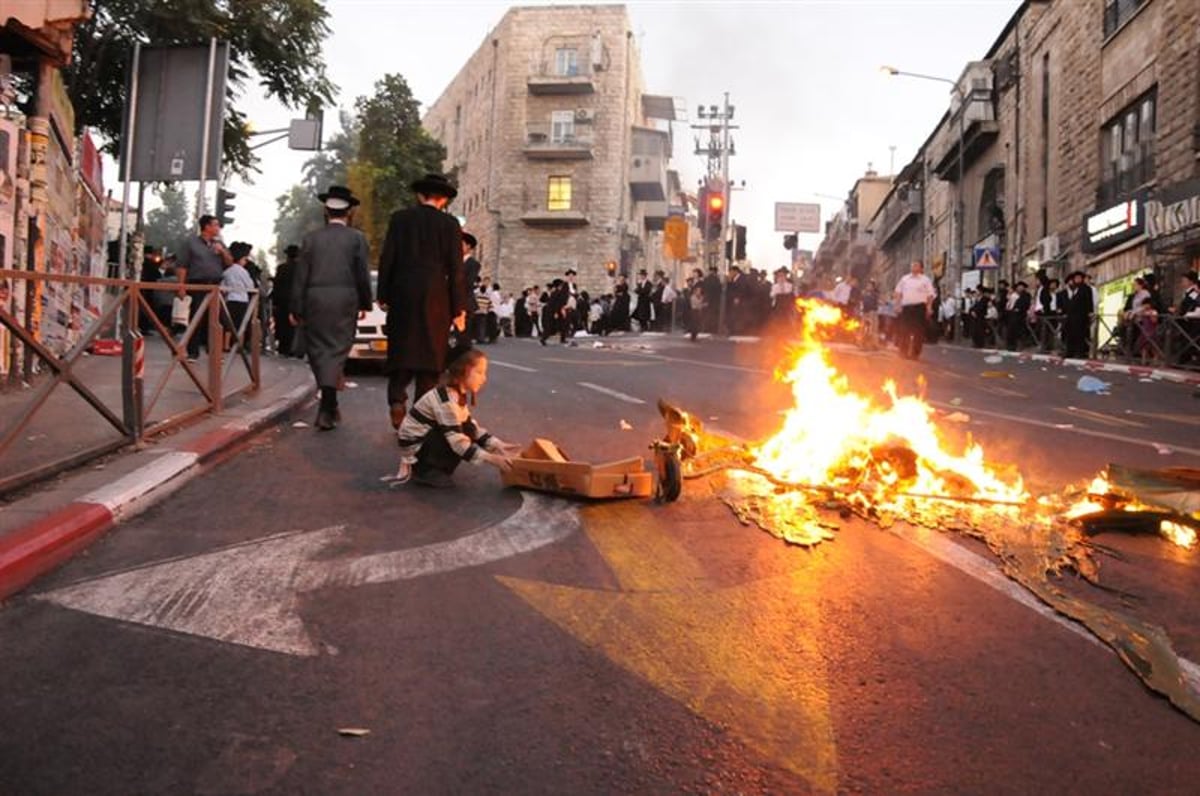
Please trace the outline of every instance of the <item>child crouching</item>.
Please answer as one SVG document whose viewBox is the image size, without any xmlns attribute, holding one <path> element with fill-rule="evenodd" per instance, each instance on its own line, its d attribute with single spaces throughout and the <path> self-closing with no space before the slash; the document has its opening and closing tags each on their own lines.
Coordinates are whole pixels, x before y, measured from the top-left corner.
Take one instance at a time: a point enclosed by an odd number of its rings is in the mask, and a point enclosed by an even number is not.
<svg viewBox="0 0 1200 796">
<path fill-rule="evenodd" d="M 404 483 L 408 481 L 434 487 L 448 487 L 454 485 L 451 477 L 460 462 L 465 460 L 474 464 L 489 464 L 503 471 L 510 468 L 509 457 L 516 454 L 520 448 L 504 442 L 488 432 L 474 421 L 468 408 L 469 397 L 478 393 L 487 382 L 487 358 L 480 350 L 472 349 L 462 355 L 450 365 L 438 386 L 421 396 L 406 414 L 397 432 L 401 453 L 401 460 L 396 475 L 388 479 L 395 483 Z"/>
</svg>

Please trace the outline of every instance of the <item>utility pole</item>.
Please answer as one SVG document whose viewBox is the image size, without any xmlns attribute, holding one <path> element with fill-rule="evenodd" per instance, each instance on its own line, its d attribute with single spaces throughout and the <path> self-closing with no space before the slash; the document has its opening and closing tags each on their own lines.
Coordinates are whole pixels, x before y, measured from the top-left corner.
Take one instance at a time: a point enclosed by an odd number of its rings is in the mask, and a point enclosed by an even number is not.
<svg viewBox="0 0 1200 796">
<path fill-rule="evenodd" d="M 712 230 L 708 229 L 709 212 L 707 207 L 702 208 L 704 215 L 700 226 L 705 233 L 705 262 L 707 266 L 718 265 L 722 285 L 718 316 L 718 332 L 726 331 L 726 310 L 727 284 L 730 262 L 724 252 L 724 242 L 729 239 L 729 226 L 731 222 L 730 201 L 729 158 L 737 152 L 730 132 L 738 127 L 731 124 L 735 109 L 730 103 L 729 92 L 724 92 L 723 105 L 698 106 L 697 116 L 701 123 L 692 125 L 693 129 L 707 131 L 708 139 L 703 147 L 699 137 L 696 138 L 695 154 L 707 157 L 705 185 L 709 196 L 718 188 L 722 199 L 721 206 L 720 227 L 715 241 L 711 240 Z"/>
</svg>

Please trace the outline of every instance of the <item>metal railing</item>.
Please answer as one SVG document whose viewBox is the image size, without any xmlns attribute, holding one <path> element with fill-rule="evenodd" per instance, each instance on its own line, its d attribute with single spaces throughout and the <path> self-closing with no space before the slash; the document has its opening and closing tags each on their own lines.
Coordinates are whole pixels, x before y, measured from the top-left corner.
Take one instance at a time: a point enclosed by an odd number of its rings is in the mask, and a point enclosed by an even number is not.
<svg viewBox="0 0 1200 796">
<path fill-rule="evenodd" d="M 12 361 L 21 363 L 17 389 L 0 390 L 4 421 L 0 422 L 0 495 L 124 446 L 136 445 L 205 413 L 221 411 L 227 400 L 259 390 L 262 334 L 259 291 L 253 289 L 240 324 L 236 328 L 220 285 L 190 284 L 182 286 L 198 305 L 178 335 L 159 317 L 149 296 L 162 290 L 176 296 L 181 287 L 176 283 L 51 274 L 0 269 L 0 281 L 26 286 L 27 303 L 50 286 L 63 291 L 102 287 L 105 295 L 92 320 L 58 352 L 31 330 L 31 324 L 14 315 L 11 306 L 0 305 L 0 328 L 11 334 Z M 110 429 L 105 439 L 82 417 L 74 416 L 75 408 L 64 409 L 63 385 L 89 405 Z M 48 453 L 40 456 L 18 443 L 41 437 L 72 435 L 84 441 L 69 445 L 43 445 Z M 188 347 L 203 327 L 207 334 L 208 357 L 203 373 L 188 357 Z M 102 335 L 112 335 L 107 346 L 120 351 L 120 374 L 106 371 L 97 353 Z M 69 420 L 66 427 L 56 425 L 49 433 L 21 439 L 36 419 L 58 424 L 57 411 Z M 234 387 L 234 370 L 236 362 L 242 362 L 248 382 Z M 120 396 L 120 411 L 101 398 Z M 155 333 L 144 337 L 138 325 Z M 162 346 L 147 345 L 156 337 Z M 143 313 L 150 324 L 140 324 Z"/>
<path fill-rule="evenodd" d="M 1141 319 L 1125 313 L 1118 315 L 1093 315 L 1090 321 L 1087 341 L 1088 357 L 1126 363 L 1154 365 L 1200 371 L 1200 319 L 1189 319 L 1167 313 Z M 977 329 L 978 319 L 955 318 L 952 341 L 974 342 L 976 331 L 982 331 L 983 346 L 1024 350 L 1034 349 L 1042 353 L 1066 355 L 1064 332 L 1067 319 L 1065 315 L 1038 315 L 1032 318 L 1024 316 L 1014 325 L 1007 319 L 986 319 L 982 330 Z"/>
</svg>

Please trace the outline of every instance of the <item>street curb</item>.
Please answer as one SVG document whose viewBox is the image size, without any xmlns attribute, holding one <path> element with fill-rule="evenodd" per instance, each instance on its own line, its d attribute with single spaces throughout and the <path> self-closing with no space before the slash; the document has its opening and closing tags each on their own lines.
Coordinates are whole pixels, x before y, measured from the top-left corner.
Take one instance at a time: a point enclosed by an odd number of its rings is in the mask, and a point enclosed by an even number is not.
<svg viewBox="0 0 1200 796">
<path fill-rule="evenodd" d="M 1116 373 L 1121 373 L 1141 378 L 1147 378 L 1194 386 L 1200 385 L 1200 373 L 1163 368 L 1108 362 L 1100 360 L 1070 359 L 1055 355 L 1024 352 L 1017 352 L 995 349 L 966 349 L 990 356 L 1000 356 L 1024 362 L 1042 362 L 1062 366 L 1070 366 L 1090 371 Z"/>
<path fill-rule="evenodd" d="M 244 439 L 275 423 L 294 408 L 312 398 L 314 391 L 311 386 L 296 387 L 271 405 L 228 422 L 100 488 L 91 491 L 61 508 L 0 537 L 0 600 L 4 600 L 23 589 L 40 576 L 56 568 L 113 528 L 118 522 L 145 509 L 168 491 L 166 486 L 176 487 L 197 474 L 205 463 Z"/>
</svg>

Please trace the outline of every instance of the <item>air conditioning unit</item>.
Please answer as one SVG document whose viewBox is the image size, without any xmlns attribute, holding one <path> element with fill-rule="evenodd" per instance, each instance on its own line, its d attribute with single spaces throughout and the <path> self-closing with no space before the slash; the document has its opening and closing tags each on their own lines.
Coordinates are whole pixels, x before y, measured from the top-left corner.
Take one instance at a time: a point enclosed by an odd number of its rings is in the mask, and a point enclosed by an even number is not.
<svg viewBox="0 0 1200 796">
<path fill-rule="evenodd" d="M 595 111 L 590 108 L 580 108 L 575 111 L 575 121 L 578 123 L 592 123 L 595 118 Z"/>
<path fill-rule="evenodd" d="M 1056 235 L 1052 235 L 1038 240 L 1038 261 L 1043 264 L 1049 262 L 1057 260 L 1060 254 L 1059 237 Z"/>
</svg>

